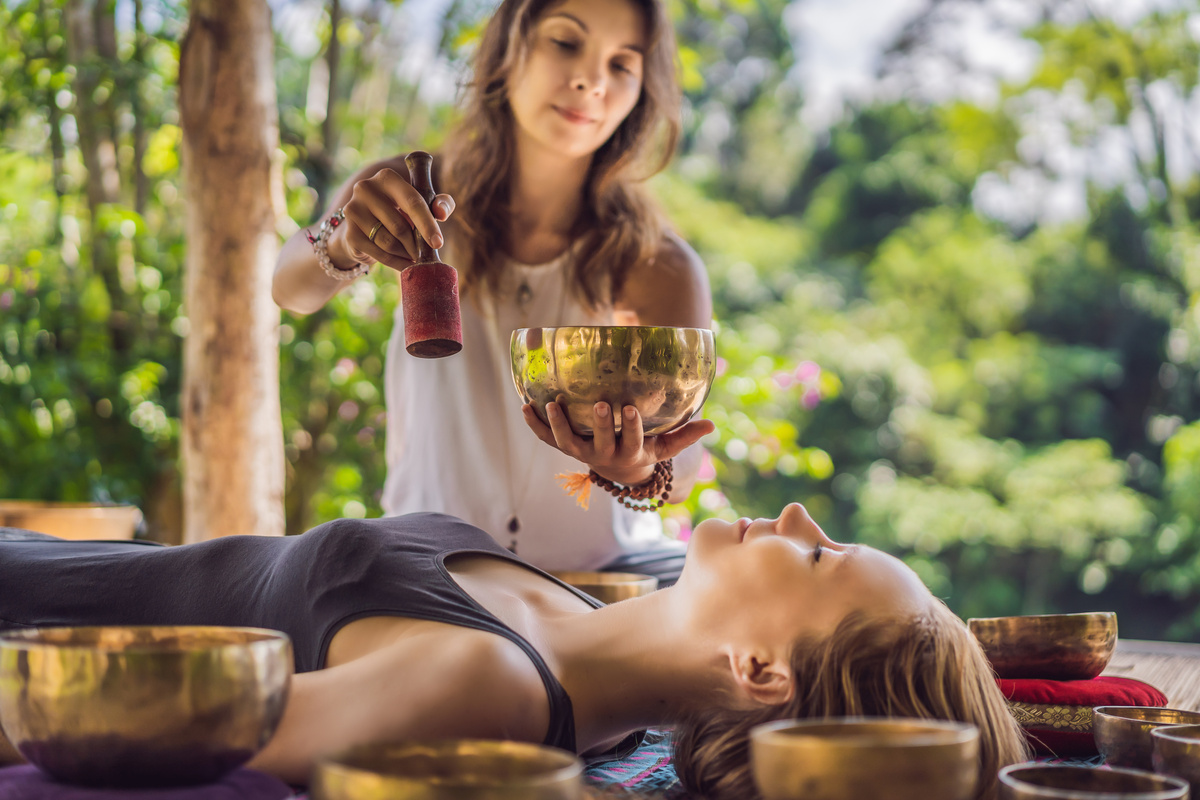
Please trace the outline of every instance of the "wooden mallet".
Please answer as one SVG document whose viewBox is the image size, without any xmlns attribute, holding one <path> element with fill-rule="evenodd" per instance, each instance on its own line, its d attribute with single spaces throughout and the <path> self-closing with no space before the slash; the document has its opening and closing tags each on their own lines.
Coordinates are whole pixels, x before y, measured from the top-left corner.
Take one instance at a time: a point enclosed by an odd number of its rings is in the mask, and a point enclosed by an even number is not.
<svg viewBox="0 0 1200 800">
<path fill-rule="evenodd" d="M 405 324 L 405 343 L 408 354 L 423 358 L 440 358 L 458 353 L 462 348 L 462 336 L 457 273 L 453 267 L 441 262 L 437 250 L 430 246 L 417 230 L 413 230 L 419 252 L 414 263 L 401 272 L 402 301 Z M 410 172 L 410 182 L 429 206 L 435 199 L 431 173 L 433 158 L 428 152 L 416 151 L 409 154 L 405 160 Z"/>
</svg>

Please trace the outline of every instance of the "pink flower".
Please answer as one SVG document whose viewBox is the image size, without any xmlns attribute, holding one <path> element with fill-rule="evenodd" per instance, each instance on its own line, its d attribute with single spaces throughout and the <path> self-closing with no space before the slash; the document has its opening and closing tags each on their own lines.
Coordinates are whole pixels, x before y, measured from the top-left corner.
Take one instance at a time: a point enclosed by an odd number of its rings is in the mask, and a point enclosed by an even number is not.
<svg viewBox="0 0 1200 800">
<path fill-rule="evenodd" d="M 346 400 L 339 406 L 338 415 L 342 420 L 349 421 L 357 417 L 359 410 L 359 405 L 355 402 L 351 400 Z"/>
<path fill-rule="evenodd" d="M 718 357 L 716 361 L 716 376 L 719 377 L 724 374 L 728 366 L 728 362 L 724 358 Z"/>
<path fill-rule="evenodd" d="M 818 379 L 821 373 L 821 367 L 813 361 L 807 360 L 800 363 L 796 368 L 794 372 L 796 380 L 805 383 L 809 383 Z"/>
<path fill-rule="evenodd" d="M 792 373 L 780 371 L 773 376 L 776 385 L 782 389 L 786 389 L 791 386 L 795 379 Z"/>
<path fill-rule="evenodd" d="M 801 402 L 804 408 L 808 410 L 815 409 L 819 404 L 821 400 L 821 395 L 819 390 L 814 387 L 805 391 L 802 397 Z"/>
<path fill-rule="evenodd" d="M 702 482 L 713 481 L 716 477 L 716 472 L 714 463 L 709 452 L 705 449 L 702 453 L 702 462 L 697 474 L 697 480 Z"/>
<path fill-rule="evenodd" d="M 680 520 L 680 528 L 676 537 L 678 541 L 685 542 L 690 540 L 692 533 L 692 527 L 689 521 L 685 520 Z"/>
</svg>

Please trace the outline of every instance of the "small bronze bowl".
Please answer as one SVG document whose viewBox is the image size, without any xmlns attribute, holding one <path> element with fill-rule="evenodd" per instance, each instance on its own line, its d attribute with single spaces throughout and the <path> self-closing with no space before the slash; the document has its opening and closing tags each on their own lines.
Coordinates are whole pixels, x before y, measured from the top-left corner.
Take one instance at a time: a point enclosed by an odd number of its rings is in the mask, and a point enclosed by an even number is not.
<svg viewBox="0 0 1200 800">
<path fill-rule="evenodd" d="M 1179 778 L 1190 783 L 1193 798 L 1200 798 L 1200 725 L 1182 725 L 1155 728 L 1150 733 L 1152 741 L 1152 765 L 1155 772 Z"/>
<path fill-rule="evenodd" d="M 1144 771 L 1124 768 L 1104 769 L 1076 766 L 1027 763 L 1006 766 L 999 771 L 1000 800 L 1188 800 L 1188 785 L 1181 780 Z"/>
<path fill-rule="evenodd" d="M 1108 764 L 1145 770 L 1152 769 L 1153 741 L 1150 734 L 1153 729 L 1166 726 L 1200 724 L 1200 713 L 1178 709 L 1134 706 L 1101 706 L 1093 709 L 1093 733 L 1097 748 Z"/>
<path fill-rule="evenodd" d="M 550 573 L 563 582 L 594 597 L 604 603 L 609 604 L 624 600 L 649 594 L 657 589 L 658 581 L 656 577 L 633 573 L 590 571 L 560 571 Z"/>
<path fill-rule="evenodd" d="M 7 738 L 24 758 L 61 782 L 96 787 L 165 787 L 214 782 L 249 760 L 272 736 L 284 709 L 293 667 L 291 642 L 284 633 L 259 628 L 184 627 L 88 627 L 35 629 L 0 633 L 0 723 Z"/>
<path fill-rule="evenodd" d="M 1086 680 L 1098 676 L 1111 660 L 1117 640 L 1117 616 L 1111 612 L 1039 615 L 969 619 L 968 625 L 999 678 L 1034 678 L 1054 680 Z"/>
<path fill-rule="evenodd" d="M 580 436 L 593 436 L 594 405 L 602 400 L 610 405 L 618 434 L 622 423 L 620 411 L 624 405 L 636 405 L 641 415 L 644 434 L 650 437 L 682 426 L 702 407 L 715 376 L 715 349 L 713 331 L 704 328 L 589 326 L 585 327 L 526 328 L 514 330 L 511 340 L 511 365 L 515 388 L 525 403 L 531 403 L 537 415 L 547 424 L 546 403 L 556 401 L 563 406 L 572 429 Z"/>
<path fill-rule="evenodd" d="M 322 760 L 317 764 L 310 786 L 313 800 L 580 800 L 584 797 L 582 760 L 565 751 L 539 745 L 510 741 L 461 739 L 388 745 L 364 745 Z"/>
<path fill-rule="evenodd" d="M 891 800 L 966 800 L 973 797 L 978 779 L 978 728 L 966 723 L 912 719 L 838 718 L 823 720 L 783 720 L 757 726 L 751 730 L 751 764 L 755 783 L 765 800 L 860 800 L 885 797 Z"/>
</svg>

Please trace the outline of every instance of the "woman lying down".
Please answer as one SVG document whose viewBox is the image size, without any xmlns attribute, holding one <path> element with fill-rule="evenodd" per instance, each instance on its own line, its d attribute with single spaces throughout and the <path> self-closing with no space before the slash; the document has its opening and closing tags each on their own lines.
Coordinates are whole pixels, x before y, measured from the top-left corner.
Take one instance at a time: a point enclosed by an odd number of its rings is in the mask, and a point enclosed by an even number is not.
<svg viewBox="0 0 1200 800">
<path fill-rule="evenodd" d="M 871 547 L 834 543 L 800 506 L 792 503 L 775 520 L 704 521 L 695 530 L 676 586 L 604 607 L 509 554 L 482 530 L 438 513 L 332 522 L 295 537 L 233 536 L 179 547 L 149 547 L 135 543 L 20 540 L 20 533 L 0 534 L 0 627 L 83 625 L 230 625 L 281 629 L 293 639 L 296 673 L 278 732 L 248 766 L 303 785 L 319 757 L 359 743 L 417 738 L 482 737 L 538 742 L 584 754 L 603 751 L 641 728 L 675 726 L 678 776 L 691 792 L 713 798 L 756 797 L 748 764 L 748 730 L 776 718 L 854 715 L 923 717 L 971 722 L 980 728 L 979 798 L 994 797 L 998 768 L 1026 758 L 1024 743 L 981 652 L 962 623 L 902 562 Z"/>
</svg>

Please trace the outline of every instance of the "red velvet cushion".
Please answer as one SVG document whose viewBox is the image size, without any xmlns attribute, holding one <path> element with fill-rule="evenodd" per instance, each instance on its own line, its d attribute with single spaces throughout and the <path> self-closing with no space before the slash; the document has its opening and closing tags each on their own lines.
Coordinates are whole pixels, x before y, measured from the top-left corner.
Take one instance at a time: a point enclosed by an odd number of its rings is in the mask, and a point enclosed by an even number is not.
<svg viewBox="0 0 1200 800">
<path fill-rule="evenodd" d="M 1091 708 L 1102 705 L 1167 706 L 1168 699 L 1161 691 L 1143 682 L 1128 678 L 1102 676 L 1090 680 L 1060 681 L 1037 679 L 997 679 L 998 685 L 1037 754 L 1061 757 L 1097 755 L 1091 726 Z"/>
</svg>

